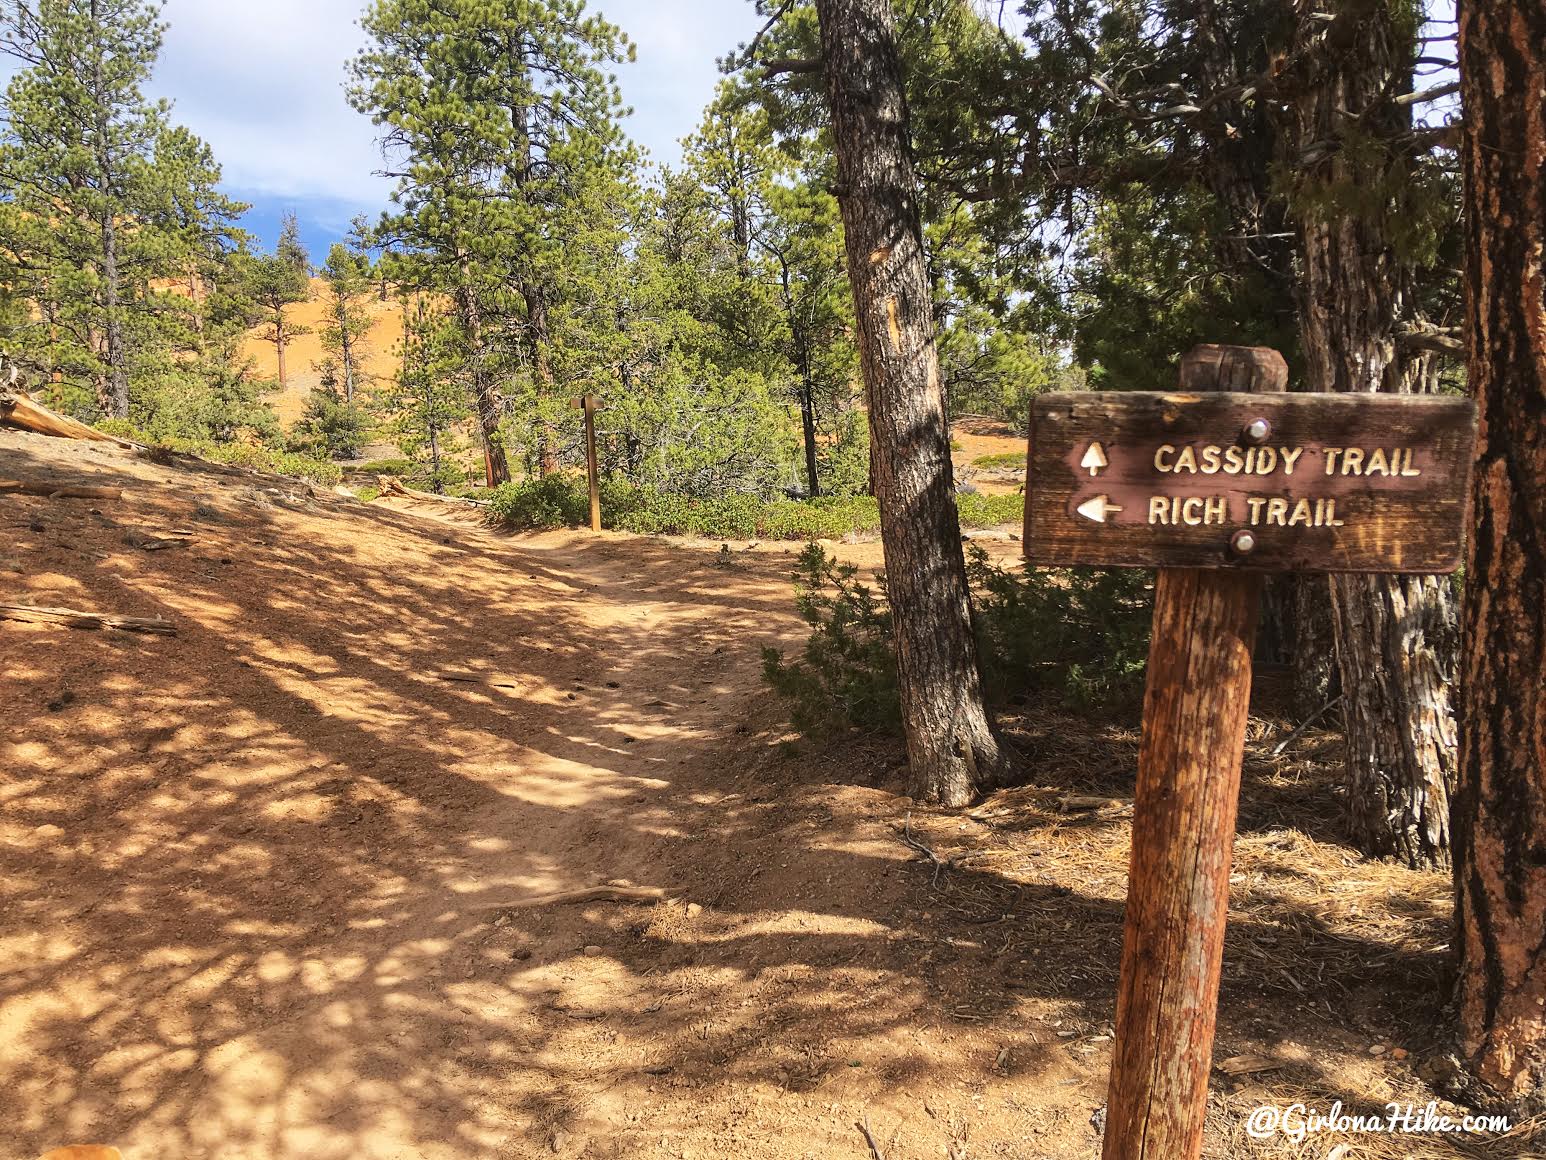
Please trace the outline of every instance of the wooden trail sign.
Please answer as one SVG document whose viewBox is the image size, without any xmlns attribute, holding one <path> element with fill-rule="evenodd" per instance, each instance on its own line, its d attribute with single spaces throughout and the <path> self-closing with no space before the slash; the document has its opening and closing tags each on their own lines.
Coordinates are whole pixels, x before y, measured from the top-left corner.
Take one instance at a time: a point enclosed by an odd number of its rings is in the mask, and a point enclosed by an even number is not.
<svg viewBox="0 0 1546 1160">
<path fill-rule="evenodd" d="M 599 470 L 595 434 L 595 414 L 601 408 L 595 395 L 589 393 L 571 401 L 571 406 L 583 410 L 587 463 L 587 473 L 589 488 L 591 529 L 595 532 L 602 531 L 599 482 Z"/>
<path fill-rule="evenodd" d="M 1028 460 L 1026 553 L 1034 565 L 1105 564 L 1159 567 L 1146 685 L 1114 1047 L 1103 1160 L 1195 1160 L 1200 1155 L 1215 1026 L 1262 571 L 1449 571 L 1459 562 L 1475 433 L 1474 412 L 1467 401 L 1415 396 L 1289 396 L 1283 357 L 1263 348 L 1200 346 L 1182 359 L 1180 394 L 1068 394 L 1036 401 Z"/>
<path fill-rule="evenodd" d="M 1446 573 L 1458 568 L 1468 504 L 1470 460 L 1476 432 L 1475 406 L 1469 399 L 1441 396 L 1201 393 L 1080 393 L 1045 395 L 1033 403 L 1025 539 L 1032 563 L 1243 568 L 1264 571 Z"/>
</svg>

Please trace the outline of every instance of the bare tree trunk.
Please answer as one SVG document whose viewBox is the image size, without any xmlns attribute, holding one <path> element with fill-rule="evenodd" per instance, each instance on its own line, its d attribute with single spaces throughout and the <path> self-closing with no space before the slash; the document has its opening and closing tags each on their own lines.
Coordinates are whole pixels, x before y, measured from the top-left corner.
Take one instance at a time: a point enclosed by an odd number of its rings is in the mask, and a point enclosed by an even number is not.
<svg viewBox="0 0 1546 1160">
<path fill-rule="evenodd" d="M 547 395 L 554 384 L 548 345 L 550 337 L 546 297 L 540 287 L 529 285 L 523 287 L 522 294 L 526 305 L 528 326 L 527 355 L 534 382 L 542 395 Z M 537 433 L 539 474 L 545 476 L 558 470 L 558 460 L 555 448 L 556 434 L 544 423 Z"/>
<path fill-rule="evenodd" d="M 807 477 L 808 494 L 810 498 L 818 498 L 822 495 L 819 475 L 814 390 L 807 376 L 799 391 L 805 462 Z"/>
<path fill-rule="evenodd" d="M 349 315 L 347 303 L 339 297 L 336 302 L 336 316 L 339 328 L 341 352 L 344 377 L 344 399 L 346 403 L 352 403 L 355 389 L 355 375 L 354 338 L 349 326 Z"/>
<path fill-rule="evenodd" d="M 275 307 L 276 318 L 274 324 L 274 340 L 276 348 L 278 381 L 279 387 L 282 391 L 287 386 L 286 359 L 287 336 L 282 307 Z"/>
<path fill-rule="evenodd" d="M 1299 239 L 1302 268 L 1301 339 L 1311 389 L 1322 391 L 1403 392 L 1423 389 L 1427 368 L 1424 358 L 1404 358 L 1397 337 L 1410 309 L 1413 273 L 1386 226 L 1401 180 L 1397 140 L 1411 131 L 1410 108 L 1385 99 L 1411 87 L 1413 31 L 1386 5 L 1374 5 L 1292 108 L 1285 144 L 1293 158 L 1317 157 L 1301 169 Z M 1455 775 L 1455 728 L 1448 687 L 1455 664 L 1456 614 L 1448 581 L 1429 576 L 1333 576 L 1329 582 L 1346 732 L 1347 819 L 1352 840 L 1370 856 L 1395 857 L 1412 866 L 1447 864 L 1449 855 L 1448 797 Z M 1363 188 L 1387 199 L 1373 208 L 1340 204 L 1338 191 Z M 1300 41 L 1324 35 L 1327 26 L 1312 6 L 1301 12 Z M 1356 132 L 1368 138 L 1340 147 L 1356 117 Z M 1364 158 L 1390 150 L 1373 166 Z M 1333 12 L 1343 0 L 1329 0 Z"/>
<path fill-rule="evenodd" d="M 1469 1075 L 1472 1100 L 1498 1106 L 1517 1121 L 1546 1113 L 1546 727 L 1546 343 L 1546 53 L 1546 10 L 1535 0 L 1461 0 L 1459 41 L 1465 128 L 1467 318 L 1470 386 L 1481 410 L 1481 437 L 1473 490 L 1474 528 L 1467 565 L 1460 775 L 1455 815 L 1459 966 L 1457 997 L 1460 1055 Z"/>
<path fill-rule="evenodd" d="M 794 360 L 800 379 L 797 395 L 801 411 L 803 444 L 807 476 L 808 497 L 816 498 L 821 495 L 817 448 L 815 388 L 811 368 L 810 351 L 797 309 L 788 261 L 782 252 L 773 250 L 780 266 L 782 299 L 794 349 Z"/>
<path fill-rule="evenodd" d="M 121 279 L 115 211 L 111 196 L 116 184 L 110 142 L 110 113 L 104 97 L 106 85 L 102 70 L 102 56 L 94 54 L 92 85 L 96 107 L 95 140 L 98 188 L 105 201 L 99 221 L 102 251 L 103 302 L 106 369 L 106 410 L 111 418 L 127 419 L 129 415 L 129 393 L 121 302 Z M 102 28 L 99 0 L 92 0 L 89 13 L 94 34 L 100 36 Z"/>
<path fill-rule="evenodd" d="M 102 221 L 104 304 L 109 413 L 111 418 L 125 419 L 129 417 L 130 404 L 122 312 L 116 229 L 110 214 L 105 214 Z"/>
<path fill-rule="evenodd" d="M 983 701 L 953 483 L 944 392 L 939 370 L 913 158 L 890 0 L 817 0 L 837 167 L 837 178 L 867 396 L 887 580 L 898 652 L 901 705 L 915 797 L 951 805 L 963 805 L 1001 775 L 1003 755 Z"/>
<path fill-rule="evenodd" d="M 511 477 L 507 459 L 499 431 L 499 403 L 485 359 L 481 310 L 471 279 L 468 263 L 464 259 L 462 265 L 462 283 L 458 291 L 458 308 L 467 338 L 474 398 L 485 455 L 486 485 L 491 488 L 509 481 Z"/>
</svg>

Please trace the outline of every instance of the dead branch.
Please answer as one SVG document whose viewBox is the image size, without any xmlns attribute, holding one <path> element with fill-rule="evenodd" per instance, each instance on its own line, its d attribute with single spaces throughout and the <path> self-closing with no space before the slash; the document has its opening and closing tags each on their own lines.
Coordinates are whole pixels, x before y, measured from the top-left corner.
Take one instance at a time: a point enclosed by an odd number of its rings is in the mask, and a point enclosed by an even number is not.
<svg viewBox="0 0 1546 1160">
<path fill-rule="evenodd" d="M 518 681 L 511 678 L 503 678 L 498 675 L 448 671 L 434 673 L 435 679 L 451 682 L 488 685 L 499 688 L 520 688 L 525 686 L 525 682 Z"/>
<path fill-rule="evenodd" d="M 71 498 L 117 500 L 122 498 L 122 489 L 114 487 L 83 485 L 70 485 L 39 481 L 0 479 L 0 493 L 26 494 L 51 498 Z"/>
<path fill-rule="evenodd" d="M 855 1126 L 861 1131 L 865 1138 L 872 1156 L 872 1160 L 886 1160 L 885 1155 L 872 1132 L 866 1115 L 861 1121 L 856 1122 Z"/>
<path fill-rule="evenodd" d="M 517 898 L 498 903 L 479 906 L 477 910 L 483 912 L 602 901 L 630 902 L 635 901 L 658 901 L 667 897 L 667 893 L 663 888 L 598 886 L 583 889 Z"/>
<path fill-rule="evenodd" d="M 1339 694 L 1313 713 L 1273 748 L 1271 755 L 1275 757 L 1280 755 L 1296 740 L 1300 737 L 1317 721 L 1325 714 L 1342 701 L 1343 695 Z"/>
<path fill-rule="evenodd" d="M 1397 333 L 1397 343 L 1408 351 L 1428 351 L 1456 356 L 1464 356 L 1467 349 L 1459 327 L 1440 327 L 1424 323 L 1412 323 Z"/>
<path fill-rule="evenodd" d="M 1115 813 L 1131 811 L 1134 802 L 1114 798 L 1090 795 L 1064 794 L 1056 800 L 1061 812 L 1092 810 L 1099 812 L 1109 811 Z"/>
<path fill-rule="evenodd" d="M 820 72 L 823 66 L 819 59 L 796 58 L 779 58 L 762 62 L 761 66 L 766 76 L 771 77 L 787 74 L 792 75 L 814 74 Z"/>
<path fill-rule="evenodd" d="M 941 878 L 957 865 L 957 858 L 943 859 L 934 850 L 912 836 L 910 826 L 910 813 L 904 820 L 903 827 L 899 830 L 893 826 L 893 832 L 897 833 L 903 842 L 920 856 L 917 860 L 932 863 L 931 885 L 938 886 Z"/>
<path fill-rule="evenodd" d="M 163 635 L 176 635 L 177 628 L 166 620 L 91 613 L 68 609 L 39 607 L 24 605 L 0 604 L 0 619 L 32 623 L 43 623 L 90 630 L 107 628 L 130 632 Z"/>
</svg>

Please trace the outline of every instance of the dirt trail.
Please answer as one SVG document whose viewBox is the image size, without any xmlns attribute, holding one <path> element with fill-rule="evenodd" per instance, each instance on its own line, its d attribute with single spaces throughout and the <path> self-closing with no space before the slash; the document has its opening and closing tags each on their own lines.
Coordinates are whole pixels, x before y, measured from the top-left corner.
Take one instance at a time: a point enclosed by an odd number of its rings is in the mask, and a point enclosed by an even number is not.
<svg viewBox="0 0 1546 1160">
<path fill-rule="evenodd" d="M 782 757 L 759 671 L 761 644 L 795 639 L 784 549 L 730 556 L 637 538 L 559 534 L 511 540 L 469 526 L 327 496 L 298 504 L 253 476 L 158 468 L 117 453 L 3 434 L 7 473 L 125 482 L 123 502 L 8 501 L 5 565 L 26 600 L 174 620 L 179 636 L 152 639 L 6 624 L 0 637 L 11 716 L 3 748 L 5 937 L 0 946 L 0 1079 L 10 1094 L 3 1155 L 84 1139 L 115 1143 L 132 1156 L 495 1156 L 557 1151 L 596 1155 L 795 1155 L 853 1149 L 853 1120 L 822 1110 L 848 1098 L 849 1078 L 917 1067 L 916 985 L 879 965 L 896 933 L 884 919 L 906 851 L 870 816 L 893 816 L 890 793 L 789 783 L 811 773 Z M 604 903 L 490 915 L 499 900 L 621 879 L 667 888 L 683 902 L 670 908 Z M 171 528 L 194 531 L 188 546 L 149 553 L 130 541 Z M 813 1100 L 796 1091 L 831 1071 L 842 1081 Z M 790 1101 L 814 1122 L 789 1135 Z"/>
<path fill-rule="evenodd" d="M 0 1157 L 27 1158 L 69 1141 L 117 1144 L 129 1158 L 864 1157 L 863 1118 L 891 1160 L 946 1156 L 1091 1157 L 1097 1154 L 1126 852 L 1121 820 L 1062 818 L 1039 790 L 968 818 L 913 811 L 915 831 L 940 848 L 981 857 L 938 883 L 891 830 L 912 807 L 893 792 L 898 753 L 890 743 L 792 744 L 760 679 L 760 647 L 799 641 L 783 544 L 742 551 L 613 535 L 498 536 L 438 504 L 363 504 L 228 469 L 153 466 L 119 451 L 0 431 L 3 475 L 124 484 L 122 502 L 0 499 L 0 575 L 18 600 L 174 620 L 175 638 L 0 623 L 0 674 L 7 711 L 0 766 Z M 1222 1051 L 1282 1050 L 1335 1092 L 1407 1082 L 1374 1070 L 1356 1030 L 1327 1021 L 1313 1053 L 1282 1039 L 1304 1031 L 1304 994 L 1255 971 L 1227 986 Z M 1073 788 L 1110 793 L 1131 780 L 1132 730 L 1081 738 L 1055 723 L 1016 742 Z M 1376 987 L 1393 1002 L 1433 958 L 1386 955 L 1383 976 L 1325 935 L 1320 978 Z M 500 911 L 503 900 L 621 880 L 671 891 L 674 904 L 611 903 Z M 1398 919 L 1414 947 L 1442 938 L 1442 880 L 1431 875 Z M 1274 885 L 1239 936 L 1277 946 Z M 1267 827 L 1242 841 L 1243 858 L 1283 859 Z M 135 544 L 176 529 L 188 544 L 151 552 Z M 1331 1051 L 1352 1062 L 1330 1079 L 1317 1063 Z M 849 557 L 877 564 L 875 545 L 856 545 Z M 1303 866 L 1321 856 L 1300 837 Z"/>
</svg>

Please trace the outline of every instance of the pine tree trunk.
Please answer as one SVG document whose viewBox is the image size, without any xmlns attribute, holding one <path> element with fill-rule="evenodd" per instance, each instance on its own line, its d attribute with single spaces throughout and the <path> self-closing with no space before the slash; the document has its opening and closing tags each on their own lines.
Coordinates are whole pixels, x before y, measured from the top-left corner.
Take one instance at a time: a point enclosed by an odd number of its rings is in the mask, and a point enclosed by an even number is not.
<svg viewBox="0 0 1546 1160">
<path fill-rule="evenodd" d="M 505 451 L 499 433 L 499 403 L 485 359 L 481 308 L 472 285 L 468 266 L 464 259 L 462 267 L 462 284 L 458 291 L 458 307 L 463 327 L 467 337 L 473 394 L 485 454 L 486 484 L 491 488 L 509 481 L 511 477 Z"/>
<path fill-rule="evenodd" d="M 1476 1102 L 1497 1105 L 1517 1120 L 1546 1113 L 1546 676 L 1546 271 L 1546 10 L 1535 0 L 1463 0 L 1460 6 L 1460 58 L 1465 122 L 1466 266 L 1470 386 L 1481 411 L 1481 437 L 1473 489 L 1474 528 L 1466 573 L 1464 683 L 1461 710 L 1461 772 L 1455 812 L 1459 1044 Z"/>
<path fill-rule="evenodd" d="M 1004 760 L 982 698 L 953 482 L 945 399 L 937 357 L 918 194 L 890 0 L 817 0 L 837 167 L 837 182 L 870 416 L 875 490 L 880 506 L 885 564 L 898 653 L 901 704 L 915 798 L 962 805 L 999 777 Z"/>
<path fill-rule="evenodd" d="M 286 353 L 287 341 L 282 307 L 277 307 L 276 312 L 276 319 L 274 325 L 274 341 L 276 346 L 277 370 L 279 388 L 282 392 L 287 386 L 286 361 Z"/>
<path fill-rule="evenodd" d="M 808 379 L 800 389 L 800 404 L 805 462 L 807 474 L 808 494 L 810 498 L 818 498 L 822 495 L 819 474 L 814 392 L 813 388 Z"/>
<path fill-rule="evenodd" d="M 103 293 L 105 345 L 105 355 L 107 366 L 107 411 L 111 418 L 128 419 L 130 406 L 121 305 L 121 292 L 118 259 L 116 226 L 109 214 L 104 216 L 101 225 L 103 252 Z"/>
<path fill-rule="evenodd" d="M 98 190 L 105 200 L 99 221 L 101 235 L 105 348 L 107 367 L 107 412 L 111 418 L 127 419 L 129 415 L 129 393 L 121 302 L 121 290 L 116 213 L 110 197 L 115 185 L 110 143 L 111 111 L 108 106 L 102 64 L 102 53 L 93 56 L 92 95 L 95 101 L 95 140 Z M 92 0 L 89 11 L 94 36 L 99 40 L 102 27 L 98 0 Z"/>
<path fill-rule="evenodd" d="M 1338 696 L 1341 688 L 1337 662 L 1335 631 L 1332 621 L 1328 578 L 1320 575 L 1303 574 L 1291 577 L 1293 598 L 1292 631 L 1292 699 L 1294 712 L 1303 721 L 1322 710 Z"/>
<path fill-rule="evenodd" d="M 352 403 L 355 389 L 355 362 L 353 348 L 353 338 L 349 326 L 349 313 L 347 303 L 339 299 L 336 312 L 340 335 L 340 341 L 344 380 L 344 399 L 346 403 Z"/>
<path fill-rule="evenodd" d="M 535 384 L 545 398 L 554 386 L 549 352 L 549 325 L 546 298 L 539 287 L 527 286 L 522 291 L 527 310 L 528 332 L 528 359 Z M 558 470 L 558 458 L 555 450 L 556 434 L 549 425 L 543 424 L 538 433 L 538 473 L 545 476 Z"/>
<path fill-rule="evenodd" d="M 1400 393 L 1422 388 L 1427 364 L 1403 357 L 1397 338 L 1411 304 L 1413 273 L 1385 228 L 1383 206 L 1371 210 L 1348 198 L 1350 188 L 1395 197 L 1402 177 L 1394 153 L 1372 166 L 1363 158 L 1411 129 L 1410 108 L 1385 100 L 1387 93 L 1410 89 L 1413 34 L 1388 4 L 1375 4 L 1294 105 L 1285 144 L 1296 159 L 1317 158 L 1301 169 L 1299 240 L 1302 269 L 1301 339 L 1311 390 Z M 1352 840 L 1370 856 L 1395 857 L 1413 866 L 1448 864 L 1448 796 L 1455 774 L 1455 728 L 1448 684 L 1455 664 L 1456 612 L 1447 581 L 1429 577 L 1333 576 L 1329 583 L 1346 733 L 1347 818 Z M 1322 36 L 1327 25 L 1308 7 L 1301 15 L 1300 37 Z M 1352 117 L 1370 141 L 1344 141 Z"/>
</svg>

